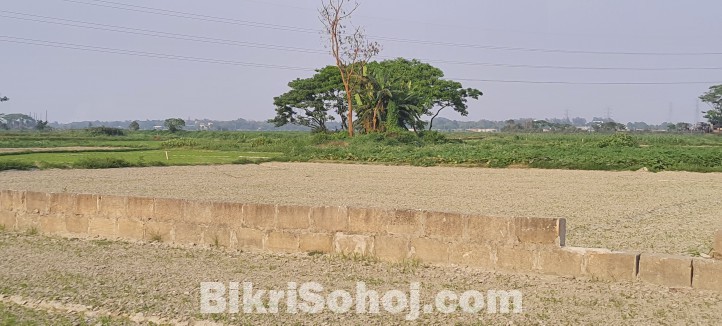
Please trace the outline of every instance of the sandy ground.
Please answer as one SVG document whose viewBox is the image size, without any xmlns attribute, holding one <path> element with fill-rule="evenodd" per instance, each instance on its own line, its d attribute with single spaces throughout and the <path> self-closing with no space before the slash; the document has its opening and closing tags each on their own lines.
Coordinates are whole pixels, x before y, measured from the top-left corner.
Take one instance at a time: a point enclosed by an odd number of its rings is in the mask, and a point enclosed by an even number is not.
<svg viewBox="0 0 722 326">
<path fill-rule="evenodd" d="M 563 217 L 568 219 L 567 245 L 636 250 L 678 254 L 704 254 L 710 251 L 714 230 L 722 227 L 722 216 L 718 207 L 722 197 L 722 173 L 665 172 L 661 173 L 469 168 L 300 163 L 269 163 L 260 165 L 240 165 L 78 170 L 12 171 L 0 172 L 0 189 L 152 196 L 258 203 L 339 205 L 423 209 L 516 217 Z"/>
<path fill-rule="evenodd" d="M 406 311 L 399 314 L 357 314 L 353 313 L 335 314 L 326 309 L 320 314 L 287 314 L 283 303 L 278 314 L 236 314 L 208 315 L 200 314 L 200 281 L 253 282 L 255 289 L 287 289 L 287 282 L 317 282 L 323 286 L 322 296 L 334 290 L 343 290 L 355 294 L 356 282 L 364 282 L 368 288 L 381 292 L 397 289 L 407 293 L 411 282 L 421 282 L 421 304 L 433 303 L 435 294 L 445 289 L 460 293 L 470 290 L 520 290 L 523 296 L 522 314 L 455 313 L 445 314 L 438 312 L 423 314 L 414 322 L 429 325 L 451 324 L 500 325 L 620 324 L 637 325 L 683 324 L 714 325 L 722 313 L 722 294 L 688 289 L 670 289 L 642 283 L 610 283 L 557 277 L 496 274 L 473 269 L 387 263 L 325 255 L 277 254 L 225 251 L 207 248 L 174 248 L 159 244 L 151 244 L 52 238 L 36 235 L 0 232 L 0 324 L 12 319 L 21 324 L 133 324 L 137 322 L 182 323 L 209 320 L 222 324 L 245 325 L 294 324 L 384 325 L 405 324 Z"/>
</svg>

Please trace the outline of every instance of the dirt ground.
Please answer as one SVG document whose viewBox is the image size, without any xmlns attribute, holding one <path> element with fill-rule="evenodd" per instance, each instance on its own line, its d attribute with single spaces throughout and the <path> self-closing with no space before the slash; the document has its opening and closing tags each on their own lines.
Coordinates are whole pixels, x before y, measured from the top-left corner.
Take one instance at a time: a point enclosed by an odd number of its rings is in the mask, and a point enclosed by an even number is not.
<svg viewBox="0 0 722 326">
<path fill-rule="evenodd" d="M 199 321 L 239 325 L 292 324 L 318 325 L 322 324 L 383 325 L 405 324 L 406 312 L 373 314 L 334 314 L 327 309 L 319 314 L 287 314 L 283 305 L 278 314 L 231 314 L 209 315 L 200 313 L 200 282 L 253 282 L 255 289 L 286 289 L 288 282 L 319 282 L 324 288 L 322 296 L 336 289 L 355 293 L 356 282 L 365 282 L 368 288 L 382 292 L 397 289 L 407 293 L 411 282 L 421 282 L 421 303 L 433 303 L 435 294 L 443 290 L 455 291 L 520 290 L 523 295 L 522 314 L 489 314 L 485 311 L 474 314 L 459 312 L 444 314 L 440 312 L 421 314 L 415 323 L 428 325 L 451 324 L 497 325 L 620 324 L 640 325 L 681 324 L 714 325 L 722 312 L 722 294 L 688 289 L 672 289 L 641 283 L 612 283 L 557 277 L 490 273 L 474 269 L 386 263 L 363 259 L 325 255 L 252 253 L 206 248 L 175 248 L 155 243 L 151 244 L 54 238 L 24 233 L 0 232 L 0 324 L 25 324 L 70 325 L 93 324 L 113 325 L 132 324 L 195 324 Z"/>
<path fill-rule="evenodd" d="M 722 227 L 722 216 L 719 212 L 719 204 L 722 197 L 722 173 L 665 172 L 661 173 L 469 168 L 449 167 L 422 167 L 305 163 L 268 163 L 259 165 L 237 165 L 78 170 L 12 171 L 0 172 L 0 189 L 152 196 L 258 203 L 338 205 L 422 209 L 517 217 L 567 217 L 567 245 L 690 255 L 706 254 L 710 251 L 714 230 Z"/>
</svg>

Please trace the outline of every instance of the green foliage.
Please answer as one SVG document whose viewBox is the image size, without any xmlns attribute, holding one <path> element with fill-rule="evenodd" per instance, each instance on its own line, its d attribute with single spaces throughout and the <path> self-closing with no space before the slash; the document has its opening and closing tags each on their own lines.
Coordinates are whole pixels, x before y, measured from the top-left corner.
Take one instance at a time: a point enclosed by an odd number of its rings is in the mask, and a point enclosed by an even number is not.
<svg viewBox="0 0 722 326">
<path fill-rule="evenodd" d="M 612 135 L 602 139 L 599 143 L 599 147 L 603 148 L 608 147 L 638 147 L 639 143 L 631 136 L 625 133 L 616 133 Z"/>
<path fill-rule="evenodd" d="M 140 125 L 139 125 L 138 121 L 134 121 L 129 124 L 128 129 L 132 131 L 138 131 L 140 129 Z"/>
<path fill-rule="evenodd" d="M 0 159 L 0 171 L 9 170 L 27 170 L 34 169 L 35 165 L 31 163 L 27 162 L 18 161 L 12 160 L 5 161 Z"/>
<path fill-rule="evenodd" d="M 78 161 L 72 166 L 76 168 L 91 169 L 96 169 L 119 168 L 131 167 L 135 165 L 123 159 L 108 157 L 103 158 L 85 158 Z"/>
<path fill-rule="evenodd" d="M 96 136 L 123 136 L 125 135 L 125 131 L 121 129 L 109 127 L 102 126 L 100 127 L 95 127 L 87 129 L 90 134 Z"/>
<path fill-rule="evenodd" d="M 699 97 L 704 102 L 710 105 L 711 109 L 705 112 L 705 118 L 716 128 L 722 127 L 722 85 L 717 85 L 709 88 L 708 92 Z"/>
<path fill-rule="evenodd" d="M 186 125 L 184 120 L 179 118 L 169 118 L 171 119 L 166 119 L 164 122 L 164 126 L 172 133 L 178 132 L 178 131 L 182 130 L 185 125 Z"/>
<path fill-rule="evenodd" d="M 196 139 L 188 138 L 177 138 L 175 139 L 170 139 L 162 142 L 160 147 L 169 149 L 172 148 L 193 148 L 198 147 L 200 142 Z"/>
</svg>

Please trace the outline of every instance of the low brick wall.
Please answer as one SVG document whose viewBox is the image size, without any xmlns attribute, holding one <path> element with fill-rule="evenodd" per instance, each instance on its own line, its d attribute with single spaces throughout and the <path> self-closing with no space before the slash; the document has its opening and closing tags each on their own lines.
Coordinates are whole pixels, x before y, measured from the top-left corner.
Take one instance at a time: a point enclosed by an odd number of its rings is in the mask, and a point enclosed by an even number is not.
<svg viewBox="0 0 722 326">
<path fill-rule="evenodd" d="M 561 275 L 613 281 L 642 281 L 674 287 L 690 287 L 722 291 L 722 261 L 631 252 L 613 252 L 609 250 L 565 247 L 566 219 L 520 218 L 505 218 L 424 211 L 320 206 L 316 207 L 213 202 L 175 199 L 15 191 L 0 191 L 0 222 L 6 229 L 23 230 L 34 228 L 43 233 L 65 236 L 117 238 L 130 240 L 159 241 L 182 245 L 198 244 L 219 246 L 235 249 L 280 252 L 317 252 L 374 256 L 382 260 L 393 262 L 414 259 L 433 264 L 470 266 L 497 271 Z"/>
</svg>

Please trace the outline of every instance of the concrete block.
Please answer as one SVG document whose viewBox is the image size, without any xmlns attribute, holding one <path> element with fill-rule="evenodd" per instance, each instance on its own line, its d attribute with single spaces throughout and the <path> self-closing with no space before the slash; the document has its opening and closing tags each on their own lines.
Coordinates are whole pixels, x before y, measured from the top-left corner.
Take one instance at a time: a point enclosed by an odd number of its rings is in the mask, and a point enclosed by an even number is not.
<svg viewBox="0 0 722 326">
<path fill-rule="evenodd" d="M 0 225 L 3 225 L 5 230 L 9 231 L 16 230 L 16 226 L 17 222 L 16 217 L 16 213 L 8 210 L 0 210 Z"/>
<path fill-rule="evenodd" d="M 213 203 L 209 201 L 183 200 L 183 215 L 181 219 L 183 223 L 190 224 L 208 225 L 212 224 L 213 218 L 213 214 L 212 209 Z M 193 243 L 199 243 L 198 241 Z"/>
<path fill-rule="evenodd" d="M 693 272 L 692 287 L 697 289 L 710 290 L 720 292 L 722 292 L 722 261 L 718 260 L 710 259 L 695 258 L 693 261 Z"/>
<path fill-rule="evenodd" d="M 518 242 L 513 233 L 512 222 L 512 218 L 475 216 L 468 216 L 466 231 L 466 239 L 471 243 L 495 243 L 512 245 Z"/>
<path fill-rule="evenodd" d="M 217 226 L 239 227 L 243 226 L 242 225 L 243 204 L 238 203 L 222 202 L 216 202 L 211 204 L 211 223 Z"/>
<path fill-rule="evenodd" d="M 307 230 L 310 226 L 310 207 L 302 206 L 288 206 L 280 205 L 277 207 L 276 228 L 282 230 Z"/>
<path fill-rule="evenodd" d="M 235 239 L 235 246 L 239 249 L 263 249 L 264 232 L 260 230 L 247 228 L 235 228 L 234 233 L 230 238 Z"/>
<path fill-rule="evenodd" d="M 349 222 L 349 233 L 384 234 L 386 231 L 384 219 L 393 213 L 386 210 L 374 208 L 348 208 Z"/>
<path fill-rule="evenodd" d="M 329 233 L 303 233 L 305 234 L 300 234 L 299 247 L 301 251 L 306 252 L 314 252 L 312 251 L 320 252 L 329 253 L 333 251 L 333 236 Z"/>
<path fill-rule="evenodd" d="M 386 230 L 388 234 L 397 235 L 407 235 L 420 236 L 424 234 L 423 225 L 425 217 L 425 212 L 416 210 L 395 210 L 381 221 L 386 225 Z"/>
<path fill-rule="evenodd" d="M 374 255 L 382 260 L 394 262 L 401 261 L 410 257 L 409 239 L 405 237 L 387 236 L 376 236 L 374 239 Z"/>
<path fill-rule="evenodd" d="M 539 259 L 536 251 L 521 247 L 511 247 L 499 246 L 497 249 L 497 255 L 496 266 L 498 270 L 506 271 L 527 273 L 531 271 L 540 269 L 538 262 Z"/>
<path fill-rule="evenodd" d="M 109 238 L 113 238 L 118 236 L 117 219 L 113 218 L 108 218 L 94 217 L 89 219 L 89 236 L 97 236 Z"/>
<path fill-rule="evenodd" d="M 127 217 L 132 219 L 143 220 L 148 220 L 153 218 L 154 204 L 154 198 L 136 197 L 128 197 L 127 202 Z"/>
<path fill-rule="evenodd" d="M 243 206 L 242 211 L 242 226 L 245 228 L 252 228 L 264 230 L 269 230 L 275 228 L 276 212 L 276 205 L 252 204 L 248 204 Z"/>
<path fill-rule="evenodd" d="M 450 255 L 450 244 L 442 240 L 425 238 L 412 238 L 410 245 L 410 255 L 412 258 L 416 258 L 424 262 L 439 264 L 448 264 Z"/>
<path fill-rule="evenodd" d="M 635 281 L 637 273 L 636 269 L 639 253 L 633 252 L 612 252 L 608 250 L 598 249 L 591 249 L 586 251 L 587 260 L 586 267 L 588 276 L 595 280 L 616 281 Z"/>
<path fill-rule="evenodd" d="M 75 202 L 74 213 L 77 214 L 83 215 L 87 217 L 95 216 L 98 212 L 98 195 L 88 194 L 78 194 L 74 196 Z"/>
<path fill-rule="evenodd" d="M 586 252 L 586 248 L 544 248 L 540 247 L 536 252 L 539 257 L 539 272 L 545 274 L 564 276 L 579 277 L 583 276 L 585 272 L 584 261 Z M 526 261 L 525 263 L 521 266 L 526 266 Z"/>
<path fill-rule="evenodd" d="M 173 226 L 171 222 L 161 222 L 152 220 L 144 223 L 144 241 L 174 242 L 174 233 Z"/>
<path fill-rule="evenodd" d="M 127 196 L 120 196 L 102 195 L 99 197 L 98 204 L 99 216 L 106 218 L 127 218 Z"/>
<path fill-rule="evenodd" d="M 645 282 L 671 287 L 692 287 L 692 257 L 657 254 L 653 254 L 641 253 L 639 261 L 639 266 L 638 279 Z"/>
<path fill-rule="evenodd" d="M 310 214 L 312 229 L 315 232 L 331 232 L 331 233 L 347 231 L 349 228 L 349 222 L 348 209 L 345 207 L 336 207 L 322 206 L 320 207 L 312 207 Z"/>
<path fill-rule="evenodd" d="M 362 235 L 351 235 L 338 232 L 334 235 L 333 244 L 335 253 L 344 254 L 356 254 L 364 256 L 373 254 L 375 245 L 374 244 L 374 239 L 372 236 Z"/>
<path fill-rule="evenodd" d="M 51 193 L 50 196 L 49 213 L 55 215 L 68 215 L 75 214 L 75 203 L 76 199 L 74 194 L 66 193 Z"/>
<path fill-rule="evenodd" d="M 203 244 L 218 247 L 222 247 L 229 248 L 231 245 L 231 230 L 227 227 L 207 227 L 203 232 Z"/>
<path fill-rule="evenodd" d="M 25 212 L 33 214 L 45 215 L 49 213 L 49 194 L 44 192 L 26 192 L 25 205 Z"/>
<path fill-rule="evenodd" d="M 183 215 L 184 201 L 179 199 L 159 198 L 154 199 L 153 216 L 153 220 L 160 222 L 171 222 L 180 221 Z"/>
<path fill-rule="evenodd" d="M 67 234 L 65 216 L 59 215 L 45 215 L 39 217 L 39 232 L 46 234 Z"/>
<path fill-rule="evenodd" d="M 272 231 L 268 233 L 268 234 L 264 242 L 264 249 L 276 252 L 295 252 L 299 251 L 299 238 L 296 234 L 284 231 Z"/>
<path fill-rule="evenodd" d="M 117 220 L 118 232 L 118 237 L 126 239 L 139 240 L 144 240 L 145 228 L 143 221 L 136 219 L 131 219 L 121 218 Z"/>
<path fill-rule="evenodd" d="M 87 216 L 75 215 L 67 215 L 65 218 L 66 225 L 66 229 L 69 233 L 77 235 L 87 236 L 89 229 L 89 219 Z"/>
<path fill-rule="evenodd" d="M 520 243 L 527 244 L 538 244 L 564 246 L 565 239 L 566 223 L 565 219 L 537 218 L 514 218 L 512 221 L 514 230 L 512 231 Z"/>
<path fill-rule="evenodd" d="M 424 235 L 432 238 L 457 239 L 462 239 L 466 225 L 466 216 L 462 214 L 454 213 L 426 212 Z"/>
<path fill-rule="evenodd" d="M 174 223 L 174 243 L 183 244 L 198 244 L 202 243 L 203 237 L 204 227 L 198 224 L 186 223 Z"/>
<path fill-rule="evenodd" d="M 482 268 L 488 270 L 494 270 L 496 267 L 496 262 L 497 256 L 496 247 L 497 246 L 483 243 L 472 244 L 464 243 L 459 243 L 455 244 L 451 244 L 450 251 L 449 263 L 457 265 Z"/>
<path fill-rule="evenodd" d="M 713 246 L 713 257 L 717 259 L 722 259 L 722 229 L 720 229 L 716 231 Z"/>
</svg>

